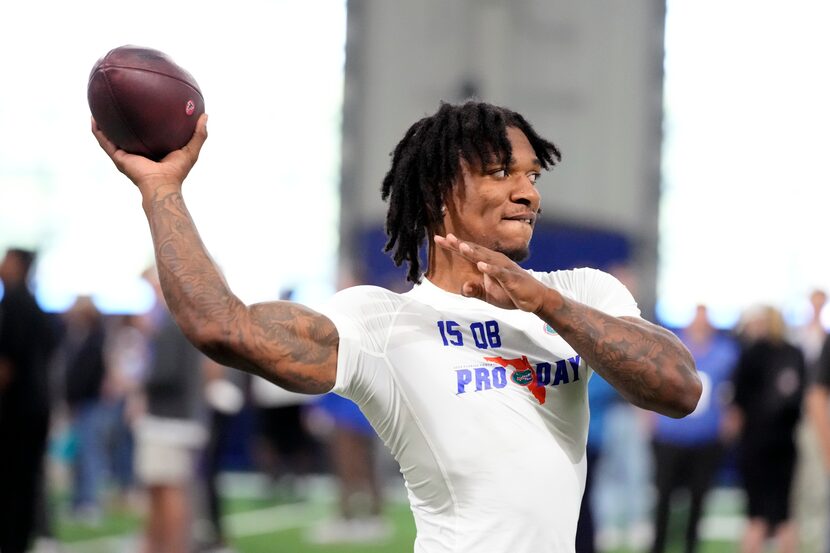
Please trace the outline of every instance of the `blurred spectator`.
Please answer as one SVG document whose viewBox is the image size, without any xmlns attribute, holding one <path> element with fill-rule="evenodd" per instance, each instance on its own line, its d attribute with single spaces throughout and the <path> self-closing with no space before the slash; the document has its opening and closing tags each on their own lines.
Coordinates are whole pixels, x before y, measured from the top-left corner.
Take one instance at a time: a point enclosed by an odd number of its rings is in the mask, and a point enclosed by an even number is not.
<svg viewBox="0 0 830 553">
<path fill-rule="evenodd" d="M 147 490 L 149 503 L 145 531 L 145 553 L 188 553 L 191 547 L 192 511 L 192 494 L 195 476 L 197 455 L 206 442 L 202 369 L 204 357 L 185 337 L 170 315 L 163 298 L 155 268 L 145 272 L 145 277 L 156 292 L 157 304 L 152 314 L 153 328 L 150 341 L 150 359 L 144 386 L 146 411 L 136 423 L 136 474 Z"/>
<path fill-rule="evenodd" d="M 685 418 L 676 419 L 654 414 L 653 440 L 655 476 L 657 496 L 655 512 L 655 534 L 651 552 L 662 553 L 666 548 L 668 525 L 674 492 L 682 487 L 688 489 L 690 501 L 684 541 L 684 552 L 689 553 L 696 551 L 699 540 L 698 528 L 706 496 L 712 484 L 724 452 L 723 432 L 725 404 L 731 397 L 731 377 L 738 358 L 738 346 L 732 338 L 720 333 L 711 325 L 706 306 L 698 305 L 691 323 L 678 334 L 695 359 L 703 390 L 696 410 Z"/>
<path fill-rule="evenodd" d="M 148 325 L 146 319 L 139 315 L 127 314 L 118 317 L 108 333 L 106 348 L 106 356 L 109 375 L 106 380 L 107 394 L 110 398 L 112 419 L 108 434 L 109 464 L 117 491 L 116 504 L 120 507 L 134 507 L 136 502 L 136 486 L 133 460 L 135 447 L 134 443 L 133 426 L 141 408 L 141 389 L 146 370 L 149 352 L 148 345 Z"/>
<path fill-rule="evenodd" d="M 382 516 L 383 498 L 376 463 L 377 435 L 359 408 L 352 401 L 330 392 L 318 398 L 314 404 L 314 416 L 317 421 L 316 428 L 327 428 L 324 436 L 328 445 L 332 469 L 338 485 L 338 510 L 337 517 L 314 528 L 310 536 L 311 541 L 318 544 L 376 542 L 388 539 L 390 528 Z"/>
<path fill-rule="evenodd" d="M 337 481 L 338 491 L 338 507 L 336 517 L 313 528 L 309 537 L 313 543 L 360 543 L 381 542 L 389 537 L 391 529 L 382 516 L 383 500 L 377 457 L 379 441 L 376 433 L 357 405 L 350 400 L 332 393 L 316 397 L 310 410 L 311 425 L 326 444 L 331 468 Z M 364 283 L 363 267 L 344 264 L 339 269 L 338 290 Z"/>
<path fill-rule="evenodd" d="M 110 420 L 107 406 L 102 396 L 103 384 L 107 371 L 104 358 L 105 330 L 102 315 L 89 296 L 80 296 L 65 314 L 66 331 L 62 345 L 64 364 L 64 390 L 66 404 L 69 412 L 71 432 L 75 440 L 74 454 L 71 461 L 72 474 L 71 505 L 73 517 L 82 522 L 90 524 L 99 524 L 101 516 L 100 494 L 107 474 L 106 437 Z"/>
<path fill-rule="evenodd" d="M 0 265 L 0 280 L 3 284 L 3 296 L 0 302 L 0 550 L 4 553 L 23 553 L 28 549 L 33 536 L 37 503 L 43 499 L 44 458 L 50 422 L 49 381 L 48 372 L 49 362 L 59 339 L 47 316 L 38 305 L 28 286 L 29 275 L 35 259 L 34 252 L 13 248 L 7 251 Z"/>
<path fill-rule="evenodd" d="M 307 428 L 304 417 L 306 407 L 316 396 L 287 391 L 258 376 L 251 376 L 251 397 L 256 421 L 254 451 L 256 464 L 282 492 L 292 496 L 299 493 L 304 476 L 324 468 L 320 462 L 320 444 Z M 280 300 L 294 300 L 295 289 L 287 288 L 280 293 Z"/>
<path fill-rule="evenodd" d="M 229 442 L 231 436 L 233 419 L 243 408 L 245 401 L 243 389 L 246 373 L 223 366 L 210 360 L 205 361 L 205 395 L 209 413 L 208 441 L 203 453 L 199 479 L 204 505 L 203 531 L 199 537 L 201 553 L 232 553 L 233 549 L 228 544 L 228 538 L 223 522 L 223 507 L 219 481 L 223 450 Z"/>
<path fill-rule="evenodd" d="M 649 449 L 649 413 L 625 401 L 609 405 L 603 423 L 602 453 L 593 471 L 592 496 L 596 546 L 601 551 L 624 549 L 639 551 L 647 548 L 652 539 L 650 518 L 651 500 L 649 493 L 652 477 L 652 460 Z"/>
<path fill-rule="evenodd" d="M 251 396 L 255 418 L 254 451 L 255 462 L 259 469 L 270 478 L 271 484 L 278 487 L 280 491 L 292 496 L 300 492 L 302 479 L 310 473 L 321 469 L 319 458 L 319 443 L 308 431 L 304 421 L 304 410 L 307 404 L 313 400 L 314 396 L 287 391 L 258 376 L 251 376 Z"/>
<path fill-rule="evenodd" d="M 651 458 L 648 447 L 648 413 L 626 401 L 613 401 L 613 395 L 598 403 L 599 397 L 610 392 L 595 373 L 589 383 L 591 419 L 588 440 L 602 451 L 591 470 L 591 486 L 592 522 L 594 526 L 594 546 L 601 551 L 625 548 L 636 550 L 645 549 L 651 540 L 651 525 L 649 519 L 650 500 L 648 492 L 651 481 Z M 621 281 L 631 292 L 636 299 L 639 294 L 639 283 L 636 272 L 629 262 L 619 262 L 608 265 L 608 271 Z M 594 420 L 596 408 L 601 411 L 600 433 Z"/>
<path fill-rule="evenodd" d="M 803 351 L 809 377 L 813 374 L 827 336 L 827 331 L 822 322 L 822 313 L 828 301 L 826 291 L 819 289 L 815 289 L 810 293 L 809 298 L 810 309 L 809 318 L 806 323 L 796 329 L 793 335 L 794 341 Z"/>
<path fill-rule="evenodd" d="M 607 414 L 612 407 L 618 405 L 623 401 L 619 393 L 598 374 L 592 374 L 588 389 L 590 409 L 590 418 L 586 454 L 587 462 L 586 483 L 581 505 L 577 528 L 576 541 L 576 553 L 593 553 L 596 549 L 597 517 L 595 513 L 596 508 L 593 496 L 594 484 L 597 466 L 603 458 L 605 435 L 605 425 Z"/>
<path fill-rule="evenodd" d="M 790 515 L 790 494 L 796 458 L 794 431 L 800 416 L 805 374 L 804 357 L 801 350 L 786 340 L 787 330 L 781 313 L 773 307 L 763 306 L 747 311 L 738 327 L 742 349 L 734 377 L 734 404 L 730 412 L 730 427 L 733 433 L 739 433 L 738 461 L 747 498 L 748 519 L 740 549 L 745 553 L 761 552 L 768 537 L 774 536 L 781 553 L 795 553 L 798 546 L 797 534 Z"/>
<path fill-rule="evenodd" d="M 825 481 L 830 473 L 830 347 L 830 336 L 827 336 L 817 362 L 814 383 L 810 386 L 806 404 L 820 450 L 822 465 L 825 472 Z M 829 527 L 825 519 L 824 531 L 827 532 Z M 825 536 L 825 543 L 830 544 L 830 537 Z M 825 546 L 824 551 L 830 551 L 830 546 Z"/>
<path fill-rule="evenodd" d="M 798 526 L 799 538 L 802 549 L 810 551 L 824 551 L 827 546 L 827 523 L 830 512 L 828 505 L 828 485 L 823 458 L 823 453 L 819 443 L 819 434 L 812 417 L 803 417 L 796 430 L 798 452 L 793 485 L 793 514 Z M 809 295 L 809 317 L 806 323 L 796 328 L 793 334 L 794 343 L 800 347 L 804 355 L 809 382 L 815 378 L 819 370 L 817 364 L 827 333 L 822 323 L 821 314 L 827 303 L 827 295 L 823 289 L 813 289 Z"/>
</svg>

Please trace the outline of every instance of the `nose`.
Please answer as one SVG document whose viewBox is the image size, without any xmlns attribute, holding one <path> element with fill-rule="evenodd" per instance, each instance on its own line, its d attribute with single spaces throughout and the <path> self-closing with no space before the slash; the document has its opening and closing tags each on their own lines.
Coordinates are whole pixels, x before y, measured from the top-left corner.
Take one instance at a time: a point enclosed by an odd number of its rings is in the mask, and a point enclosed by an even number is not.
<svg viewBox="0 0 830 553">
<path fill-rule="evenodd" d="M 541 196 L 537 188 L 532 181 L 530 175 L 518 175 L 511 196 L 511 201 L 527 206 L 534 212 L 538 211 L 541 201 Z"/>
</svg>

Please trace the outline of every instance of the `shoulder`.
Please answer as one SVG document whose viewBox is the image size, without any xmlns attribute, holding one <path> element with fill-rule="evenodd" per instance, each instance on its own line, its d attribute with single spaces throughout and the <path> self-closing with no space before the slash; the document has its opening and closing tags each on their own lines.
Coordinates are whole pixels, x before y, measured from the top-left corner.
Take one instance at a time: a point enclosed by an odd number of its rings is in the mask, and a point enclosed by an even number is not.
<svg viewBox="0 0 830 553">
<path fill-rule="evenodd" d="M 338 383 L 335 387 L 339 389 L 353 377 L 353 367 L 361 363 L 362 352 L 380 353 L 386 348 L 390 334 L 394 331 L 399 314 L 411 300 L 399 294 L 380 287 L 363 285 L 345 289 L 338 292 L 318 310 L 334 324 L 339 338 L 337 379 Z"/>
<path fill-rule="evenodd" d="M 404 306 L 411 301 L 402 295 L 380 287 L 374 286 L 362 285 L 344 289 L 338 292 L 318 309 L 333 321 L 341 334 L 347 326 L 355 326 L 364 330 L 379 331 L 388 327 Z"/>
<path fill-rule="evenodd" d="M 529 271 L 530 274 L 546 285 L 577 301 L 606 312 L 615 316 L 640 316 L 640 311 L 631 293 L 621 281 L 609 273 L 598 269 L 586 267 L 572 269 L 544 272 Z"/>
<path fill-rule="evenodd" d="M 548 285 L 552 286 L 565 290 L 571 289 L 576 291 L 591 287 L 613 285 L 623 286 L 621 282 L 614 276 L 604 271 L 598 269 L 586 267 L 572 269 L 543 272 L 528 270 L 531 275 Z"/>
<path fill-rule="evenodd" d="M 368 285 L 361 285 L 344 289 L 336 293 L 325 305 L 329 308 L 354 312 L 396 311 L 409 300 L 404 296 L 381 287 Z"/>
</svg>

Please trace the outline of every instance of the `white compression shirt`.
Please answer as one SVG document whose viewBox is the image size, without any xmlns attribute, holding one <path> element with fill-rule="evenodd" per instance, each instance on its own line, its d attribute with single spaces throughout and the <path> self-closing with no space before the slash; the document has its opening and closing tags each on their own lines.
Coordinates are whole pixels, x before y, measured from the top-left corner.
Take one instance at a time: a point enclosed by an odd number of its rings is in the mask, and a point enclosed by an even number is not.
<svg viewBox="0 0 830 553">
<path fill-rule="evenodd" d="M 535 314 L 494 307 L 482 301 L 446 292 L 426 280 L 403 295 L 373 286 L 360 286 L 340 291 L 323 311 L 335 324 L 340 337 L 335 392 L 356 402 L 400 465 L 417 529 L 415 553 L 516 553 L 573 553 L 577 520 L 585 481 L 585 449 L 588 425 L 587 382 L 591 371 L 573 349 Z M 591 268 L 530 274 L 570 298 L 615 316 L 639 316 L 640 312 L 630 292 L 613 276 Z"/>
</svg>

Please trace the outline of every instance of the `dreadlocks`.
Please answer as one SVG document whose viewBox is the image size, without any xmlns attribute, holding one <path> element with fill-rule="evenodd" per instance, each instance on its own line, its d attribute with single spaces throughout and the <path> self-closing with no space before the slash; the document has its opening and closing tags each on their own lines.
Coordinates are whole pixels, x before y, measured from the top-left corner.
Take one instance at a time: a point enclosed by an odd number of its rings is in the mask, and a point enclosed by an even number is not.
<svg viewBox="0 0 830 553">
<path fill-rule="evenodd" d="M 442 219 L 441 207 L 453 186 L 461 176 L 461 159 L 471 166 L 482 168 L 494 158 L 506 165 L 512 156 L 512 149 L 506 133 L 507 127 L 515 127 L 525 134 L 544 170 L 553 166 L 562 158 L 556 145 L 540 137 L 521 115 L 508 109 L 483 102 L 469 101 L 459 106 L 443 102 L 435 114 L 423 118 L 411 126 L 392 153 L 392 165 L 382 183 L 382 200 L 389 200 L 385 229 L 388 237 L 384 252 L 391 251 L 395 265 L 399 266 L 405 261 L 409 264 L 407 280 L 419 283 L 421 275 L 419 250 L 430 231 L 434 229 Z"/>
</svg>

